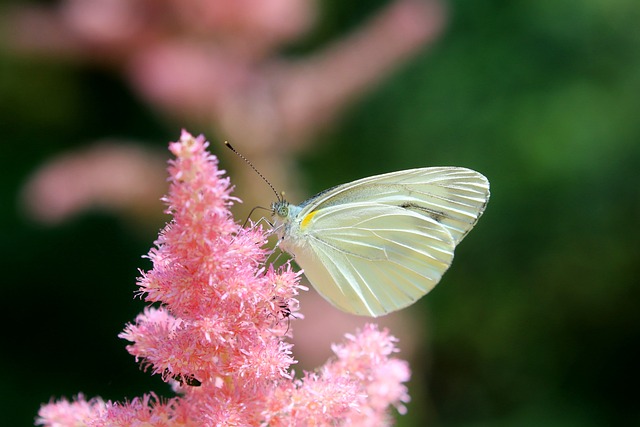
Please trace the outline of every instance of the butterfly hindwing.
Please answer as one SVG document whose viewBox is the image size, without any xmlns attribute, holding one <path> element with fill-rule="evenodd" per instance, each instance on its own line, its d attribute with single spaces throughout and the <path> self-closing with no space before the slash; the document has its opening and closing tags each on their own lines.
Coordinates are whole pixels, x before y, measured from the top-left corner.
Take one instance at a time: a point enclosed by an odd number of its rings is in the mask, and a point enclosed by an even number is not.
<svg viewBox="0 0 640 427">
<path fill-rule="evenodd" d="M 367 202 L 361 203 L 348 203 L 324 208 L 318 211 L 311 221 L 301 230 L 308 244 L 305 249 L 296 252 L 296 261 L 305 271 L 305 275 L 322 295 L 339 308 L 355 314 L 379 316 L 409 305 L 430 291 L 450 265 L 453 257 L 454 242 L 449 232 L 435 220 L 402 207 Z"/>
</svg>

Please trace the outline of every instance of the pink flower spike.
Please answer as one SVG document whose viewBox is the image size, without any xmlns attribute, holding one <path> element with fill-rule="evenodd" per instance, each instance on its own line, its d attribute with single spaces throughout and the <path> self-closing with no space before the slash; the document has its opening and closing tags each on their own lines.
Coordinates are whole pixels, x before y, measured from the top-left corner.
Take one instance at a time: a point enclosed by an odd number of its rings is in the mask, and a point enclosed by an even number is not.
<svg viewBox="0 0 640 427">
<path fill-rule="evenodd" d="M 170 149 L 176 158 L 169 163 L 170 189 L 165 201 L 173 219 L 163 230 L 149 254 L 154 267 L 140 276 L 138 293 L 149 303 L 159 303 L 159 307 L 147 307 L 119 336 L 129 342 L 127 349 L 144 368 L 172 385 L 177 395 L 167 400 L 150 393 L 123 403 L 104 402 L 98 398 L 87 401 L 81 394 L 72 402 L 64 400 L 42 406 L 36 423 L 48 427 L 105 426 L 223 426 L 390 425 L 392 420 L 387 409 L 392 405 L 402 413 L 409 398 L 404 384 L 409 378 L 408 364 L 392 357 L 396 350 L 394 337 L 370 324 L 334 349 L 336 357 L 314 373 L 306 373 L 302 379 L 296 379 L 290 367 L 295 361 L 291 354 L 292 345 L 283 340 L 292 333 L 292 319 L 302 319 L 295 296 L 304 287 L 299 284 L 300 276 L 287 264 L 278 268 L 265 264 L 269 253 L 264 247 L 268 233 L 257 227 L 244 229 L 234 222 L 228 207 L 237 200 L 230 195 L 231 185 L 217 167 L 217 159 L 206 151 L 208 144 L 202 136 L 194 137 L 183 130 L 180 141 L 171 144 Z"/>
<path fill-rule="evenodd" d="M 76 398 L 71 402 L 63 398 L 57 402 L 44 405 L 40 408 L 36 421 L 36 425 L 42 425 L 54 427 L 77 426 L 88 426 L 91 420 L 100 418 L 106 411 L 107 404 L 99 398 L 95 398 L 87 401 L 83 394 L 78 394 Z"/>
</svg>

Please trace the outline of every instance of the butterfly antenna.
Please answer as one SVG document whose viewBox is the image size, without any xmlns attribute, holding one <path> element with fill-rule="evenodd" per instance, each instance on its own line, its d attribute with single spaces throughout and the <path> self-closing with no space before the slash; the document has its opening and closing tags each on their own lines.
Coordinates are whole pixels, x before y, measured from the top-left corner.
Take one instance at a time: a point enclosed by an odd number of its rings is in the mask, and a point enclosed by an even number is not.
<svg viewBox="0 0 640 427">
<path fill-rule="evenodd" d="M 282 202 L 283 200 L 281 196 L 275 188 L 267 178 L 243 155 L 236 150 L 228 141 L 224 141 L 224 144 L 234 153 L 240 158 L 247 163 L 262 180 L 266 182 L 266 183 L 271 189 L 277 197 L 278 201 Z"/>
</svg>

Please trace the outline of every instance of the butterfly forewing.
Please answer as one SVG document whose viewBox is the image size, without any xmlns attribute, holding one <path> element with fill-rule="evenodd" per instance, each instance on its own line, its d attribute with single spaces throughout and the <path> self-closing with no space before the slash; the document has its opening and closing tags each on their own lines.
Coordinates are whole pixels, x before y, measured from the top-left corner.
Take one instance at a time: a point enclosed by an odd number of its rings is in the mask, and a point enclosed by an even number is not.
<svg viewBox="0 0 640 427">
<path fill-rule="evenodd" d="M 305 203 L 301 215 L 330 206 L 361 201 L 371 201 L 403 207 L 428 216 L 445 226 L 453 237 L 455 242 L 459 243 L 475 224 L 483 212 L 489 197 L 489 184 L 487 179 L 479 173 L 469 169 L 456 167 L 434 167 L 428 168 L 405 170 L 366 178 L 335 187 L 322 193 Z"/>
</svg>

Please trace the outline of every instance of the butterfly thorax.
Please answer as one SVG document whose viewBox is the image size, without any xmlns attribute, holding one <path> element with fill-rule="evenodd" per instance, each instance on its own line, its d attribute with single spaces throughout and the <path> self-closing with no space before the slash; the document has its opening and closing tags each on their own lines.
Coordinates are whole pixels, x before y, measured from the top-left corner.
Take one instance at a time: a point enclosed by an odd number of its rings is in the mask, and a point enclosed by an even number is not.
<svg viewBox="0 0 640 427">
<path fill-rule="evenodd" d="M 290 204 L 289 202 L 283 200 L 272 203 L 272 216 L 274 229 L 280 240 L 279 246 L 286 250 L 292 246 L 304 246 L 304 239 L 299 232 L 300 225 L 297 218 L 302 209 L 302 207 Z"/>
</svg>

